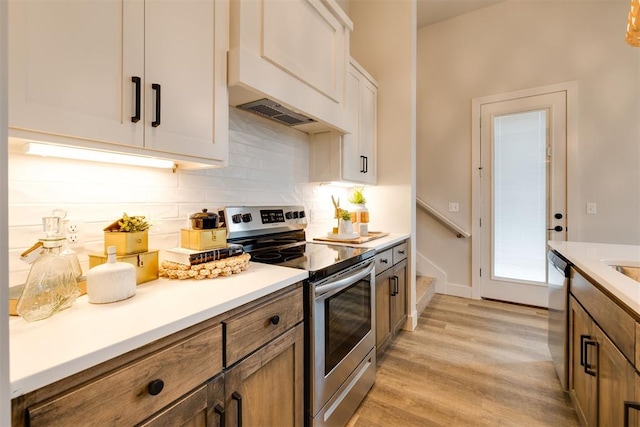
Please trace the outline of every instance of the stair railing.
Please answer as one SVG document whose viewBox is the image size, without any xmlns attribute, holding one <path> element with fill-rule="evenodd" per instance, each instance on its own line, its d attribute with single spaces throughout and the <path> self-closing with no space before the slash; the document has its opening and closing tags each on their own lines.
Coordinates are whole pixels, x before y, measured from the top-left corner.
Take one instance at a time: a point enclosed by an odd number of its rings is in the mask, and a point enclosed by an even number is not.
<svg viewBox="0 0 640 427">
<path fill-rule="evenodd" d="M 426 212 L 442 224 L 455 233 L 458 238 L 467 238 L 472 237 L 470 233 L 449 219 L 434 208 L 419 198 L 416 198 L 416 204 Z"/>
</svg>

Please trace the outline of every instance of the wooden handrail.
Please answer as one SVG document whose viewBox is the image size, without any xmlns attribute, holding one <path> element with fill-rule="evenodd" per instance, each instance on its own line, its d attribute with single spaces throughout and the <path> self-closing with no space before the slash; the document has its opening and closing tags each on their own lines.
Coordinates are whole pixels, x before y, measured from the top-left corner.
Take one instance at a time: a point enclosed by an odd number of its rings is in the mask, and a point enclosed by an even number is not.
<svg viewBox="0 0 640 427">
<path fill-rule="evenodd" d="M 445 226 L 455 233 L 458 238 L 467 238 L 471 237 L 471 234 L 450 220 L 431 206 L 419 198 L 416 198 L 416 204 L 440 222 Z"/>
</svg>

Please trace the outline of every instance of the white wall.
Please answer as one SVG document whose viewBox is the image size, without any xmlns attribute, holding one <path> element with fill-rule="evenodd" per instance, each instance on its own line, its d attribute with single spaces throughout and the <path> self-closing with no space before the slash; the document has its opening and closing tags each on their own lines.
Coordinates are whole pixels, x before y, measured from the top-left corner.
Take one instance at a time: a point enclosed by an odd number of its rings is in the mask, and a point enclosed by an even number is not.
<svg viewBox="0 0 640 427">
<path fill-rule="evenodd" d="M 624 41 L 629 2 L 625 0 L 588 1 L 573 2 L 524 0 L 505 2 L 423 28 L 418 33 L 417 195 L 467 229 L 471 231 L 471 125 L 470 121 L 471 99 L 496 94 L 574 80 L 578 81 L 578 151 L 568 160 L 576 165 L 576 175 L 568 177 L 576 194 L 576 209 L 569 213 L 569 227 L 575 239 L 583 241 L 640 244 L 640 89 L 640 49 L 629 47 Z M 471 242 L 457 238 L 423 212 L 418 212 L 417 250 L 446 272 L 451 283 L 470 287 Z M 598 203 L 598 215 L 586 215 L 585 206 L 588 201 Z M 447 213 L 448 201 L 460 202 L 460 213 Z"/>
<path fill-rule="evenodd" d="M 377 186 L 368 188 L 367 206 L 372 211 L 370 229 L 384 229 L 391 232 L 406 233 L 415 236 L 415 135 L 416 29 L 416 0 L 391 1 L 385 0 L 350 0 L 348 9 L 350 18 L 354 21 L 354 29 L 351 38 L 351 54 L 379 83 L 378 95 Z M 413 311 L 410 315 L 407 328 L 412 330 L 417 322 L 415 306 L 415 240 L 412 237 L 409 264 L 410 301 L 409 306 Z"/>
<path fill-rule="evenodd" d="M 120 217 L 122 213 L 147 215 L 153 225 L 150 230 L 150 248 L 157 249 L 179 246 L 179 229 L 189 225 L 188 216 L 205 208 L 212 210 L 226 205 L 245 204 L 301 204 L 305 206 L 311 223 L 308 229 L 309 235 L 317 235 L 330 229 L 333 214 L 330 194 L 339 196 L 347 190 L 308 184 L 308 134 L 231 107 L 230 118 L 230 164 L 228 168 L 172 173 L 171 171 L 29 156 L 11 153 L 9 157 L 9 248 L 10 286 L 25 282 L 29 266 L 20 260 L 19 254 L 34 243 L 42 234 L 41 217 L 49 215 L 57 207 L 68 211 L 70 217 L 79 218 L 85 222 L 86 243 L 84 249 L 77 251 L 86 273 L 89 251 L 103 251 L 103 228 Z"/>
</svg>

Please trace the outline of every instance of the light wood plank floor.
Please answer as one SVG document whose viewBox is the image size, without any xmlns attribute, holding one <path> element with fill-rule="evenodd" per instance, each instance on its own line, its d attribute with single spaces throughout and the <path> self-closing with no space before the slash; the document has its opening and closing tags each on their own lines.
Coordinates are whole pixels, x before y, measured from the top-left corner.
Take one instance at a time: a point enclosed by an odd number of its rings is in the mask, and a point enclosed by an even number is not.
<svg viewBox="0 0 640 427">
<path fill-rule="evenodd" d="M 490 301 L 479 301 L 436 294 L 420 318 L 414 332 L 401 332 L 378 362 L 376 383 L 348 424 L 348 427 L 433 426 L 579 426 L 568 395 L 562 392 L 547 347 L 547 314 L 545 310 Z"/>
</svg>

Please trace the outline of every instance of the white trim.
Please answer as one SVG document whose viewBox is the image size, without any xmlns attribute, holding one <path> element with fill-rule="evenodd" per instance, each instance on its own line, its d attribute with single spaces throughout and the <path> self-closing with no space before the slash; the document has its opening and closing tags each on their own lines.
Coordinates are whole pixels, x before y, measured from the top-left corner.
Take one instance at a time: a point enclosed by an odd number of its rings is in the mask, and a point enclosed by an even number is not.
<svg viewBox="0 0 640 427">
<path fill-rule="evenodd" d="M 566 167 L 567 179 L 567 236 L 569 240 L 579 239 L 580 219 L 578 201 L 578 185 L 579 171 L 577 159 L 578 153 L 578 81 L 571 81 L 561 83 L 472 99 L 471 119 L 472 135 L 471 147 L 472 155 L 472 231 L 471 296 L 475 299 L 481 299 L 480 278 L 479 274 L 482 263 L 481 255 L 479 218 L 481 213 L 480 198 L 481 187 L 478 170 L 480 163 L 480 133 L 481 105 L 532 96 L 543 95 L 556 92 L 566 92 L 567 150 L 567 163 Z"/>
</svg>

